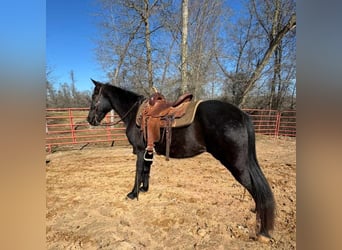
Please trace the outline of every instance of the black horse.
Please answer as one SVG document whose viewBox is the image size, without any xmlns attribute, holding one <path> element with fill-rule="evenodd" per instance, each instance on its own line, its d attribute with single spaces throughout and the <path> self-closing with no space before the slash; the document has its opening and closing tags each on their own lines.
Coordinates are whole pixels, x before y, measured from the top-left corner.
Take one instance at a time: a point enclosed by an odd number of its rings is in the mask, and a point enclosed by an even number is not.
<svg viewBox="0 0 342 250">
<path fill-rule="evenodd" d="M 200 103 L 196 112 L 194 121 L 191 125 L 180 128 L 173 128 L 170 152 L 170 157 L 177 158 L 183 158 L 192 157 L 203 152 L 209 152 L 225 166 L 230 171 L 237 181 L 247 189 L 255 201 L 256 207 L 257 219 L 260 219 L 260 235 L 269 237 L 269 230 L 273 230 L 275 211 L 275 201 L 269 185 L 259 165 L 256 157 L 254 128 L 248 115 L 233 105 L 228 103 L 215 100 L 209 100 Z M 87 120 L 92 125 L 98 125 L 108 112 L 114 109 L 125 123 L 127 137 L 130 143 L 133 147 L 133 152 L 137 155 L 135 180 L 133 189 L 127 196 L 131 199 L 138 198 L 139 191 L 144 192 L 148 191 L 149 185 L 149 177 L 151 162 L 144 159 L 146 144 L 142 133 L 136 123 L 136 117 L 139 105 L 146 99 L 145 97 L 124 89 L 111 85 L 102 83 L 92 80 L 95 86 L 92 96 L 91 106 Z M 156 153 L 165 155 L 165 140 L 155 144 Z"/>
</svg>

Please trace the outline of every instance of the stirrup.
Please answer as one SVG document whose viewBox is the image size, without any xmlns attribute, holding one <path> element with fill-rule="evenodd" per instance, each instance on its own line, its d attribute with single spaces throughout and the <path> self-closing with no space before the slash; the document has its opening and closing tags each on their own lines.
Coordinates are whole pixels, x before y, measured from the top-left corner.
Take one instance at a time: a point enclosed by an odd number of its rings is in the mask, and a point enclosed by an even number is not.
<svg viewBox="0 0 342 250">
<path fill-rule="evenodd" d="M 144 160 L 147 161 L 152 162 L 153 160 L 153 150 L 152 153 L 147 151 L 146 149 L 144 155 Z M 151 158 L 147 158 L 146 156 L 147 155 Z"/>
</svg>

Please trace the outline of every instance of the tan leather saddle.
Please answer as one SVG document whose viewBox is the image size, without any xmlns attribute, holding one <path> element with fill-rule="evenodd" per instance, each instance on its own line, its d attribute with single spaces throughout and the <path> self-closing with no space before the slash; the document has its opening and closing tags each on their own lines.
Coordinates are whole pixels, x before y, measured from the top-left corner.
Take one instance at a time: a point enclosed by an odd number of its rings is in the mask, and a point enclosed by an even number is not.
<svg viewBox="0 0 342 250">
<path fill-rule="evenodd" d="M 144 138 L 147 143 L 146 150 L 148 154 L 152 154 L 154 149 L 154 143 L 160 141 L 160 134 L 161 128 L 164 128 L 163 136 L 165 133 L 166 141 L 166 160 L 169 160 L 169 156 L 171 140 L 172 125 L 176 119 L 180 118 L 185 115 L 187 108 L 191 101 L 193 97 L 193 95 L 189 93 L 181 95 L 175 102 L 171 102 L 167 101 L 165 97 L 161 93 L 157 92 L 153 94 L 142 104 L 140 114 L 138 118 L 137 124 L 139 124 L 144 136 Z M 146 160 L 151 158 L 145 158 Z"/>
</svg>

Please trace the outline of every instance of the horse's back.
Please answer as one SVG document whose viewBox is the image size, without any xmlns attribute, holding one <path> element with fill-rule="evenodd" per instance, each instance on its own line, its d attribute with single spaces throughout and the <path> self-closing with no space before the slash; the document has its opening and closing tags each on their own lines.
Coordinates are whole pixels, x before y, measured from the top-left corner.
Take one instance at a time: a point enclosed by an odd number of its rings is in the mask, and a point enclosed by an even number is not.
<svg viewBox="0 0 342 250">
<path fill-rule="evenodd" d="M 250 126 L 250 120 L 247 114 L 234 105 L 226 102 L 215 100 L 209 100 L 201 103 L 197 110 L 196 119 L 201 125 L 204 136 L 207 151 L 213 154 L 217 158 L 221 160 L 233 157 L 234 158 L 238 155 L 242 154 L 246 155 L 247 151 L 243 150 L 248 144 L 248 134 L 247 127 Z"/>
<path fill-rule="evenodd" d="M 224 126 L 229 125 L 236 126 L 241 125 L 247 121 L 248 117 L 245 113 L 236 106 L 227 102 L 216 100 L 209 100 L 201 103 L 198 108 L 196 116 L 201 122 L 210 127 L 215 125 L 216 126 Z"/>
</svg>

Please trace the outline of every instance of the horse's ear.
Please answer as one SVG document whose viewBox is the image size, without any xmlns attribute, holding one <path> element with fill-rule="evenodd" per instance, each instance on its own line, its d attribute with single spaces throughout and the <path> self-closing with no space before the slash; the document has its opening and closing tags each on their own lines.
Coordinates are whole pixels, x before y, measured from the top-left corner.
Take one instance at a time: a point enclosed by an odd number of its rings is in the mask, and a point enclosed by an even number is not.
<svg viewBox="0 0 342 250">
<path fill-rule="evenodd" d="M 91 78 L 90 78 L 94 85 L 97 86 L 101 84 L 100 82 L 96 81 Z"/>
</svg>

